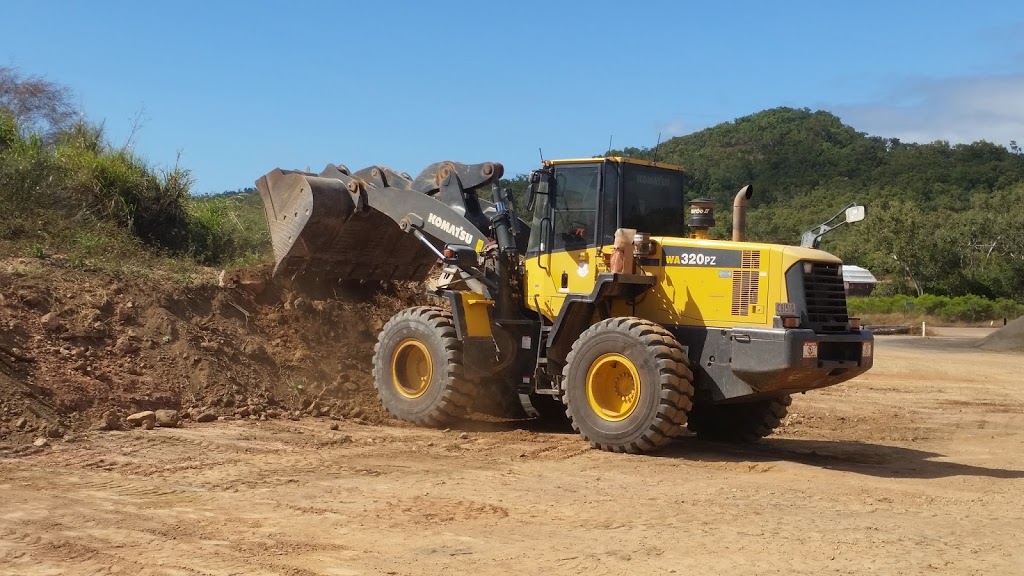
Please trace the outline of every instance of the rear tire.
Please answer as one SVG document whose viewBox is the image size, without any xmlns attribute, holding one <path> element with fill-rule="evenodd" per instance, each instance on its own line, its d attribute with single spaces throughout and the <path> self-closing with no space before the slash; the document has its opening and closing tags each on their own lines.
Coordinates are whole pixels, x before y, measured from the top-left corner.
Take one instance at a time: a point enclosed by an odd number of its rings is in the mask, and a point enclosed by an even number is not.
<svg viewBox="0 0 1024 576">
<path fill-rule="evenodd" d="M 573 345 L 563 371 L 563 401 L 573 428 L 595 448 L 613 452 L 647 453 L 662 448 L 682 431 L 693 395 L 692 376 L 683 348 L 673 336 L 660 325 L 635 317 L 620 317 L 598 322 L 582 333 Z"/>
<path fill-rule="evenodd" d="M 452 316 L 445 310 L 435 307 L 414 307 L 399 312 L 384 326 L 378 338 L 373 361 L 374 386 L 385 409 L 399 419 L 425 426 L 441 427 L 449 424 L 465 415 L 472 403 L 477 388 L 463 376 L 462 357 L 462 345 L 457 336 Z"/>
<path fill-rule="evenodd" d="M 688 429 L 702 439 L 735 442 L 754 442 L 771 434 L 788 414 L 788 408 L 792 402 L 790 395 L 751 402 L 734 404 L 708 404 L 697 402 L 689 416 Z"/>
</svg>

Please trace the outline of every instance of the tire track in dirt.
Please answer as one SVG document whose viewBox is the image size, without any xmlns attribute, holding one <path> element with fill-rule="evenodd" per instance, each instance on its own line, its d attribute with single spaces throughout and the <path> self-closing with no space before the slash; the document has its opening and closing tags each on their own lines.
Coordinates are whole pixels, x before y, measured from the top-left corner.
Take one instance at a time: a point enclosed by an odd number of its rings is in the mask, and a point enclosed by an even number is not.
<svg viewBox="0 0 1024 576">
<path fill-rule="evenodd" d="M 59 517 L 26 518 L 18 522 L 18 528 L 0 528 L 0 566 L 10 566 L 15 574 L 46 573 L 45 565 L 61 566 L 52 573 L 99 574 L 158 574 L 169 573 L 208 574 L 280 574 L 284 566 L 268 571 L 252 566 L 249 558 L 267 549 L 266 541 L 249 544 L 215 540 L 219 534 L 195 527 L 193 521 L 223 516 L 224 510 L 212 505 L 219 495 L 205 495 L 185 490 L 149 489 L 135 482 L 115 479 L 103 479 L 93 482 L 86 479 L 83 485 L 86 489 L 55 499 L 52 509 L 66 511 Z M 123 529 L 94 529 L 83 527 L 95 523 L 77 516 L 74 511 L 91 507 L 106 516 L 105 525 L 128 527 Z M 232 523 L 239 528 L 259 528 L 259 519 L 237 519 Z M 287 572 L 300 575 L 313 573 L 289 568 Z M 183 558 L 179 549 L 186 545 L 191 553 Z M 106 502 L 114 502 L 117 506 L 107 507 Z M 202 566 L 200 571 L 190 566 Z"/>
<path fill-rule="evenodd" d="M 46 573 L 62 573 L 70 568 L 80 574 L 123 574 L 147 572 L 148 568 L 143 564 L 127 559 L 115 554 L 103 553 L 96 549 L 68 539 L 53 531 L 53 526 L 45 532 L 38 531 L 41 527 L 32 532 L 0 528 L 0 542 L 17 544 L 17 548 L 11 554 L 0 552 L 0 574 L 22 575 L 33 572 Z M 45 537 L 39 533 L 46 533 Z"/>
<path fill-rule="evenodd" d="M 509 510 L 503 506 L 463 499 L 419 496 L 397 499 L 382 506 L 381 515 L 383 520 L 396 527 L 407 520 L 411 516 L 426 524 L 443 525 L 458 522 L 483 522 L 492 524 L 509 517 Z"/>
<path fill-rule="evenodd" d="M 89 456 L 70 460 L 53 460 L 54 464 L 71 469 L 75 469 L 85 472 L 106 472 L 143 477 L 172 477 L 177 474 L 205 468 L 211 466 L 226 464 L 228 462 L 208 459 L 168 463 L 164 462 L 158 463 L 132 461 L 117 457 Z"/>
<path fill-rule="evenodd" d="M 988 383 L 968 390 L 944 385 L 939 396 L 928 396 L 930 356 L 896 355 L 887 366 L 884 344 L 879 344 L 879 373 L 893 391 L 852 383 L 844 394 L 820 394 L 797 400 L 803 422 L 756 446 L 732 447 L 683 437 L 659 457 L 628 457 L 591 451 L 573 436 L 501 429 L 479 423 L 447 431 L 339 423 L 340 431 L 327 430 L 333 421 L 227 422 L 176 429 L 99 435 L 22 459 L 0 460 L 0 488 L 9 504 L 0 511 L 0 574 L 197 574 L 500 574 L 528 570 L 550 574 L 707 572 L 785 574 L 873 573 L 1012 574 L 1024 570 L 1024 555 L 1016 540 L 1022 529 L 1024 424 L 1018 419 L 993 417 L 999 407 L 966 403 L 950 413 L 932 409 L 936 399 L 1008 398 L 1007 407 L 1024 402 L 1024 391 L 1005 368 L 966 358 Z M 946 432 L 914 442 L 884 438 L 919 438 L 937 426 Z"/>
</svg>

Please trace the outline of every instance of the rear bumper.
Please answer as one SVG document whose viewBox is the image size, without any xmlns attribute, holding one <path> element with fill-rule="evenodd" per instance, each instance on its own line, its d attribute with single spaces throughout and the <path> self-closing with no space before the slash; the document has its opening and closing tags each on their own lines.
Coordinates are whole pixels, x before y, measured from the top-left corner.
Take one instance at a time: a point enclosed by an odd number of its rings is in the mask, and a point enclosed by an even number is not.
<svg viewBox="0 0 1024 576">
<path fill-rule="evenodd" d="M 835 385 L 860 375 L 873 366 L 874 339 L 870 332 L 862 330 L 833 334 L 819 334 L 807 329 L 752 329 L 738 328 L 731 331 L 731 369 L 735 377 L 749 385 L 756 393 L 791 393 Z M 811 350 L 816 351 L 816 355 L 810 355 Z"/>
</svg>

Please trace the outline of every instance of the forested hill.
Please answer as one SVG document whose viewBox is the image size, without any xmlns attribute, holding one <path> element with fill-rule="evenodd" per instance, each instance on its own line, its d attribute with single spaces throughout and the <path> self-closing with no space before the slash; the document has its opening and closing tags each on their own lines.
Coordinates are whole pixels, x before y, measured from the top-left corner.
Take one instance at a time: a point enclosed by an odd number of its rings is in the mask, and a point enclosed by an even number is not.
<svg viewBox="0 0 1024 576">
<path fill-rule="evenodd" d="M 777 107 L 664 142 L 658 148 L 659 160 L 683 165 L 693 177 L 690 188 L 693 195 L 714 197 L 752 182 L 758 193 L 755 205 L 785 199 L 831 184 L 841 188 L 892 188 L 900 191 L 900 196 L 928 203 L 936 200 L 939 204 L 967 200 L 972 192 L 1002 189 L 1024 181 L 1024 154 L 1012 143 L 1010 149 L 988 142 L 954 145 L 944 142 L 925 144 L 902 143 L 898 139 L 867 135 L 845 124 L 831 112 Z M 616 153 L 653 159 L 654 149 L 628 148 Z"/>
<path fill-rule="evenodd" d="M 710 197 L 719 202 L 718 237 L 727 235 L 732 194 L 745 184 L 752 183 L 756 191 L 748 224 L 751 239 L 796 244 L 801 232 L 833 215 L 852 200 L 868 206 L 868 217 L 864 222 L 841 229 L 826 237 L 822 247 L 853 263 L 862 265 L 891 281 L 883 290 L 954 295 L 973 293 L 993 297 L 1024 298 L 1024 155 L 1015 142 L 1009 148 L 986 142 L 952 145 L 946 142 L 916 144 L 860 133 L 829 112 L 778 107 L 663 142 L 657 149 L 658 160 L 683 165 L 690 176 L 687 197 Z M 653 148 L 627 148 L 610 154 L 654 158 Z"/>
</svg>

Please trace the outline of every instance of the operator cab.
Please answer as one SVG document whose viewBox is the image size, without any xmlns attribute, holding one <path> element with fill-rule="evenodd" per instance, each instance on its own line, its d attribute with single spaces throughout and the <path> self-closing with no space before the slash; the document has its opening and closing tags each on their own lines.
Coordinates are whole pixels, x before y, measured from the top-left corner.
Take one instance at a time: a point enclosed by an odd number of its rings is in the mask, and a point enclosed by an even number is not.
<svg viewBox="0 0 1024 576">
<path fill-rule="evenodd" d="M 685 219 L 684 172 L 678 166 L 630 158 L 610 157 L 585 159 L 545 161 L 543 169 L 532 172 L 530 182 L 530 203 L 535 211 L 526 256 L 562 251 L 571 251 L 613 244 L 615 229 L 630 228 L 657 236 L 686 237 Z"/>
</svg>

